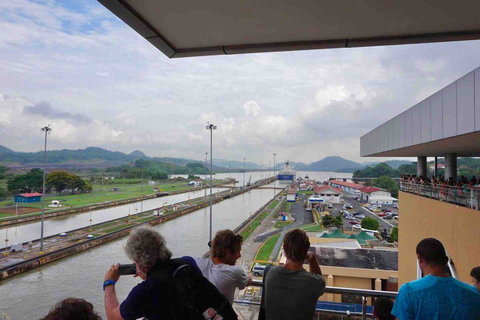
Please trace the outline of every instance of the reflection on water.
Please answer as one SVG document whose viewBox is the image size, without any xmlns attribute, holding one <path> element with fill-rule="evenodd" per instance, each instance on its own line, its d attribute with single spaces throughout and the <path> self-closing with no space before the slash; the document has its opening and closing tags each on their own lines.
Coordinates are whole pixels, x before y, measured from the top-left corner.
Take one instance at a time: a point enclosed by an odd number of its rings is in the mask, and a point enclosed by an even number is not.
<svg viewBox="0 0 480 320">
<path fill-rule="evenodd" d="M 58 301 L 71 296 L 85 299 L 93 303 L 96 310 L 105 319 L 102 285 L 104 276 L 110 265 L 117 262 L 124 263 L 129 262 L 122 250 L 127 238 L 122 238 L 118 240 L 95 248 L 0 282 L 0 312 L 5 312 L 13 319 L 37 319 L 46 314 L 50 308 Z M 166 237 L 168 246 L 175 257 L 185 255 L 201 256 L 208 250 L 209 224 L 209 207 L 204 208 L 155 227 Z M 213 232 L 226 228 L 233 229 L 266 203 L 273 195 L 273 189 L 255 189 L 251 191 L 213 205 Z M 131 289 L 139 280 L 130 276 L 125 276 L 120 279 L 116 286 L 116 290 L 120 301 L 124 300 Z"/>
<path fill-rule="evenodd" d="M 91 217 L 93 225 L 95 224 L 133 214 L 140 212 L 141 204 L 138 202 L 124 205 L 97 210 L 94 211 L 68 215 L 46 219 L 44 222 L 44 235 L 45 237 L 80 228 L 89 226 Z M 31 223 L 7 228 L 0 230 L 2 240 L 8 238 L 9 244 L 24 243 L 40 238 L 41 228 L 41 222 L 35 222 Z M 151 199 L 143 200 L 143 211 L 149 210 L 163 206 L 164 203 L 168 204 L 172 204 L 203 196 L 205 193 L 204 189 L 190 192 Z M 214 193 L 228 189 L 226 188 L 212 188 Z M 5 242 L 1 242 L 0 248 L 5 248 Z"/>
</svg>

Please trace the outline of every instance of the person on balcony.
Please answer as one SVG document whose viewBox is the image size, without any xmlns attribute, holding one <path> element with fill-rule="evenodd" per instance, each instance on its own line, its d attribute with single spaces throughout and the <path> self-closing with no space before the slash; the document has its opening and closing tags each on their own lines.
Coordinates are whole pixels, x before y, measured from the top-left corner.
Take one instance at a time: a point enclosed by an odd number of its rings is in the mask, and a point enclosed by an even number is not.
<svg viewBox="0 0 480 320">
<path fill-rule="evenodd" d="M 480 294 L 480 267 L 476 267 L 472 269 L 470 275 L 472 278 L 472 283 L 473 285 L 478 291 Z"/>
<path fill-rule="evenodd" d="M 439 240 L 432 238 L 426 238 L 417 245 L 416 252 L 419 266 L 424 276 L 423 278 L 404 284 L 400 289 L 393 308 L 392 313 L 400 320 L 418 320 L 422 319 L 437 320 L 457 319 L 468 320 L 476 320 L 480 319 L 480 295 L 475 288 L 460 281 L 452 277 L 446 272 L 448 260 L 445 250 L 442 244 Z"/>
<path fill-rule="evenodd" d="M 395 320 L 396 318 L 391 313 L 394 303 L 393 301 L 387 298 L 383 297 L 380 297 L 375 299 L 373 313 L 374 319 L 379 320 Z"/>
<path fill-rule="evenodd" d="M 233 305 L 234 296 L 236 288 L 243 289 L 248 285 L 252 283 L 252 278 L 239 266 L 235 266 L 236 262 L 241 256 L 241 248 L 243 240 L 242 236 L 234 234 L 231 230 L 219 230 L 216 234 L 213 240 L 209 258 L 194 258 L 204 277 L 207 278 Z"/>
<path fill-rule="evenodd" d="M 321 270 L 314 253 L 307 251 L 310 247 L 309 239 L 305 231 L 298 229 L 294 229 L 285 235 L 283 246 L 286 257 L 286 261 L 284 265 L 271 268 L 267 274 L 265 288 L 265 311 L 267 320 L 281 319 L 285 320 L 294 319 L 300 319 L 311 320 L 315 311 L 318 299 L 323 293 L 325 289 L 325 280 L 323 279 Z M 306 271 L 303 266 L 305 260 L 308 261 L 310 272 Z"/>
</svg>

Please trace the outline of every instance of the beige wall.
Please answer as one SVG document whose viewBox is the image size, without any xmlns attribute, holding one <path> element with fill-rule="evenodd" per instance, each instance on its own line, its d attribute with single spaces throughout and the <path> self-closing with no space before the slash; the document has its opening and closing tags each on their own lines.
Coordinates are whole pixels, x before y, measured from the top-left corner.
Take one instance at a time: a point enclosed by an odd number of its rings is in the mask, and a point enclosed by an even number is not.
<svg viewBox="0 0 480 320">
<path fill-rule="evenodd" d="M 416 256 L 415 251 L 417 243 L 426 237 L 434 237 L 441 241 L 455 264 L 460 280 L 469 283 L 470 279 L 469 275 L 472 268 L 480 265 L 480 211 L 475 210 L 403 192 L 399 192 L 399 285 L 416 279 Z"/>
</svg>

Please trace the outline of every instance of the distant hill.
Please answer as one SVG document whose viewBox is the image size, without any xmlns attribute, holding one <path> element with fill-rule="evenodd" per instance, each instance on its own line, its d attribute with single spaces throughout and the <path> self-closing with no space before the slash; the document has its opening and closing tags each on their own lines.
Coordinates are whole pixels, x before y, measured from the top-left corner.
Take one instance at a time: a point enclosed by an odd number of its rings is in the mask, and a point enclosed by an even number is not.
<svg viewBox="0 0 480 320">
<path fill-rule="evenodd" d="M 298 162 L 290 161 L 290 166 L 291 166 L 296 170 L 302 171 L 309 170 L 308 167 L 309 165 L 305 163 L 301 162 Z M 278 163 L 275 168 L 277 170 L 282 170 L 284 167 L 285 162 L 280 162 L 282 163 Z"/>
<path fill-rule="evenodd" d="M 0 154 L 7 153 L 9 153 L 14 152 L 14 151 L 8 148 L 1 145 L 0 146 Z"/>
<path fill-rule="evenodd" d="M 389 161 L 377 162 L 370 162 L 362 163 L 362 165 L 367 166 L 374 166 L 380 163 L 385 163 L 387 164 L 394 169 L 396 169 L 402 165 L 405 164 L 411 164 L 412 162 L 413 161 L 405 160 L 387 160 Z"/>
<path fill-rule="evenodd" d="M 243 169 L 244 167 L 244 162 L 242 161 L 229 160 L 221 159 L 213 159 L 213 164 L 227 169 L 229 168 L 234 169 Z M 245 164 L 245 169 L 261 169 L 262 167 L 261 165 L 253 162 L 250 162 L 246 161 Z M 268 163 L 263 163 L 263 169 L 267 169 L 268 167 Z"/>
<path fill-rule="evenodd" d="M 343 158 L 338 156 L 330 156 L 324 158 L 320 161 L 314 162 L 308 165 L 308 170 L 315 171 L 331 171 L 342 170 L 346 168 L 351 169 L 357 169 L 363 167 L 363 165 L 359 163 L 349 160 Z"/>
</svg>

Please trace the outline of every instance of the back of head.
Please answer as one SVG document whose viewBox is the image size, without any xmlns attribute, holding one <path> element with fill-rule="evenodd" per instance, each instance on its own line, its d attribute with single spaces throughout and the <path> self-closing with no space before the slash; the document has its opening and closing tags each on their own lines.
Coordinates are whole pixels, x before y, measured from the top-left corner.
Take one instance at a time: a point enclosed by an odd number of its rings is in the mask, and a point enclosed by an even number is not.
<svg viewBox="0 0 480 320">
<path fill-rule="evenodd" d="M 166 241 L 160 233 L 149 227 L 140 227 L 134 229 L 130 234 L 129 238 L 125 247 L 125 253 L 129 258 L 148 270 L 156 264 L 168 261 L 172 255 L 171 251 L 166 246 Z"/>
<path fill-rule="evenodd" d="M 286 257 L 290 260 L 296 262 L 300 262 L 305 260 L 310 244 L 309 239 L 307 235 L 303 230 L 299 229 L 295 229 L 288 232 L 285 236 L 284 240 L 284 244 L 283 244 Z"/>
<path fill-rule="evenodd" d="M 374 315 L 380 320 L 395 320 L 395 315 L 394 317 L 391 313 L 392 309 L 393 309 L 394 303 L 393 301 L 387 298 L 383 297 L 380 297 L 375 299 L 374 308 Z"/>
<path fill-rule="evenodd" d="M 57 303 L 44 318 L 40 320 L 101 320 L 100 316 L 94 312 L 92 304 L 87 301 L 83 299 L 73 298 L 67 298 Z"/>
<path fill-rule="evenodd" d="M 419 242 L 416 248 L 416 252 L 427 264 L 432 265 L 439 266 L 443 266 L 447 264 L 448 260 L 445 250 L 442 244 L 439 240 L 432 238 L 426 238 Z"/>
<path fill-rule="evenodd" d="M 480 267 L 476 267 L 472 269 L 470 275 L 473 278 L 480 284 Z"/>
<path fill-rule="evenodd" d="M 240 249 L 242 244 L 243 240 L 242 236 L 234 234 L 233 231 L 227 229 L 225 230 L 221 230 L 217 232 L 213 240 L 211 250 L 211 257 L 221 259 L 225 257 L 228 249 L 232 253 L 233 253 Z"/>
</svg>

